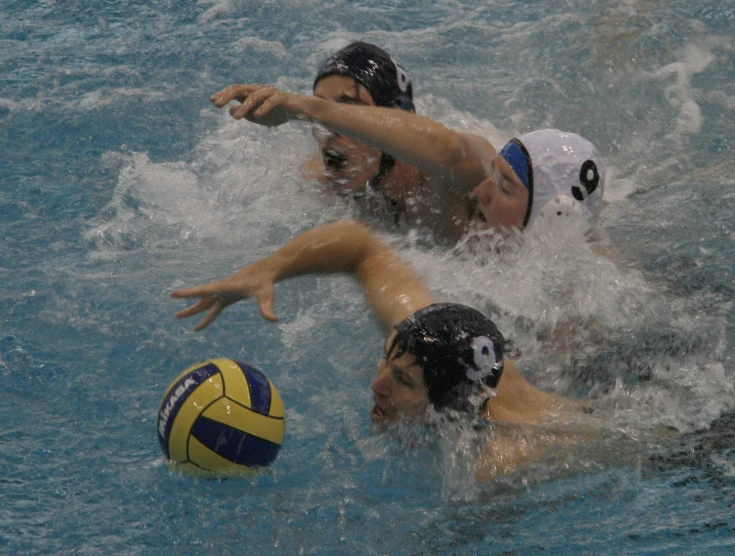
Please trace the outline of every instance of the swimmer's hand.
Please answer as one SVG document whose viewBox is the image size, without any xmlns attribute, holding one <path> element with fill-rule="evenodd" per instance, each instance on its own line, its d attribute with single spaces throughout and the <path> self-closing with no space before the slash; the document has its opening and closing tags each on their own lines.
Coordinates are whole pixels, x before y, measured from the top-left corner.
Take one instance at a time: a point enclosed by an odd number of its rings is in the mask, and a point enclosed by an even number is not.
<svg viewBox="0 0 735 556">
<path fill-rule="evenodd" d="M 242 104 L 230 107 L 229 111 L 232 117 L 238 120 L 243 118 L 254 123 L 270 127 L 276 127 L 295 119 L 305 118 L 305 108 L 304 104 L 308 98 L 303 95 L 285 92 L 272 86 L 256 84 L 236 84 L 228 87 L 210 97 L 210 101 L 220 108 L 235 100 Z"/>
<path fill-rule="evenodd" d="M 273 309 L 273 302 L 274 296 L 273 287 L 274 281 L 272 272 L 261 265 L 260 261 L 247 266 L 226 278 L 195 287 L 178 290 L 170 294 L 172 298 L 200 298 L 195 304 L 188 308 L 177 313 L 176 318 L 181 319 L 196 315 L 203 312 L 208 311 L 202 320 L 195 326 L 194 331 L 200 331 L 210 325 L 226 307 L 242 299 L 253 298 L 257 301 L 263 318 L 270 321 L 278 321 Z"/>
</svg>

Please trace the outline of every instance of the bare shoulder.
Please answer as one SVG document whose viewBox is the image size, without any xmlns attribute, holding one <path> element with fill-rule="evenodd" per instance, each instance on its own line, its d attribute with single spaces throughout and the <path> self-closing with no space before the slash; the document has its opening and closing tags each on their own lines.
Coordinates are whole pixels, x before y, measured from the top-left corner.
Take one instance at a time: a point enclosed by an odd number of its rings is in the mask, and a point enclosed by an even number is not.
<svg viewBox="0 0 735 556">
<path fill-rule="evenodd" d="M 582 411 L 582 402 L 556 394 L 542 391 L 531 384 L 523 377 L 520 371 L 512 361 L 506 360 L 503 375 L 498 386 L 498 395 L 490 399 L 484 413 L 494 422 L 536 425 L 568 421 Z"/>
<path fill-rule="evenodd" d="M 546 426 L 521 424 L 493 423 L 493 434 L 478 462 L 476 479 L 480 482 L 486 481 L 502 475 L 510 474 L 523 465 L 542 459 L 549 450 L 554 447 L 572 447 L 581 443 L 588 439 L 589 433 L 582 429 L 572 426 Z"/>
<path fill-rule="evenodd" d="M 491 423 L 493 435 L 478 463 L 477 481 L 486 481 L 500 475 L 511 473 L 522 464 L 540 459 L 551 447 L 570 447 L 596 437 L 595 428 L 587 419 L 588 411 L 584 402 L 540 390 L 526 380 L 513 362 L 506 360 L 504 372 L 498 388 L 498 395 L 489 400 L 484 413 Z"/>
</svg>

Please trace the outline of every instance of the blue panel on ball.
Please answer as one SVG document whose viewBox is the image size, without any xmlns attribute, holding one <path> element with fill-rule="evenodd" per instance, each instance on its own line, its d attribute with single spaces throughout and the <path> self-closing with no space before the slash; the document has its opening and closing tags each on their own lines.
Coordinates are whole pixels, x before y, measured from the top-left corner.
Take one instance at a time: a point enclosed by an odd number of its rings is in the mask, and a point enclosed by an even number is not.
<svg viewBox="0 0 735 556">
<path fill-rule="evenodd" d="M 179 410 L 193 390 L 206 380 L 215 374 L 219 373 L 218 367 L 213 364 L 207 364 L 196 369 L 182 376 L 170 389 L 166 398 L 162 401 L 157 418 L 157 423 L 158 439 L 166 458 L 170 457 L 168 446 L 168 441 L 172 425 Z"/>
<path fill-rule="evenodd" d="M 253 410 L 264 415 L 269 415 L 271 400 L 271 388 L 267 377 L 259 370 L 244 363 L 238 362 L 238 364 L 245 374 L 250 390 L 251 402 Z"/>
<path fill-rule="evenodd" d="M 247 466 L 266 466 L 276 458 L 281 447 L 282 446 L 233 428 L 219 422 L 200 416 L 191 429 L 191 433 L 197 440 L 222 457 L 237 464 Z"/>
</svg>

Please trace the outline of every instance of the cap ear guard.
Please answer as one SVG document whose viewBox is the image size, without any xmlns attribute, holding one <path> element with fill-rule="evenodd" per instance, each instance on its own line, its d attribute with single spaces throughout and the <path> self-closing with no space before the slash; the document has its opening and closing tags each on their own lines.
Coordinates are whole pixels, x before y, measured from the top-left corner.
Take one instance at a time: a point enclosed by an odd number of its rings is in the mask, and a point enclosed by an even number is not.
<svg viewBox="0 0 735 556">
<path fill-rule="evenodd" d="M 548 201 L 543 205 L 536 218 L 537 222 L 535 225 L 539 224 L 541 220 L 561 219 L 576 216 L 581 216 L 583 212 L 581 205 L 576 200 L 564 195 L 559 195 Z"/>
<path fill-rule="evenodd" d="M 394 99 L 392 103 L 392 107 L 411 112 L 415 112 L 416 110 L 414 102 L 408 97 L 404 95 L 400 95 Z"/>
<path fill-rule="evenodd" d="M 479 336 L 474 339 L 472 344 L 473 352 L 473 361 L 475 368 L 469 367 L 466 371 L 466 375 L 467 379 L 473 382 L 478 383 L 490 388 L 496 387 L 503 369 L 503 360 L 497 361 L 495 345 L 492 340 L 486 336 Z"/>
</svg>

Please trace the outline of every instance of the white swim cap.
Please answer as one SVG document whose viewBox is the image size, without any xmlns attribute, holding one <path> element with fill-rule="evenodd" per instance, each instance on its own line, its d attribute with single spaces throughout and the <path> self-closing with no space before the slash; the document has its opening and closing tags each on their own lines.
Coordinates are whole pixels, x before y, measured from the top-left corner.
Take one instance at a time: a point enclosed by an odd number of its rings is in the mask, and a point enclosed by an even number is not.
<svg viewBox="0 0 735 556">
<path fill-rule="evenodd" d="M 538 217 L 545 219 L 555 215 L 579 214 L 594 220 L 598 218 L 601 208 L 604 186 L 605 171 L 603 159 L 594 145 L 579 135 L 554 129 L 542 129 L 513 138 L 500 152 L 529 190 L 529 205 L 523 227 L 529 228 Z"/>
</svg>

